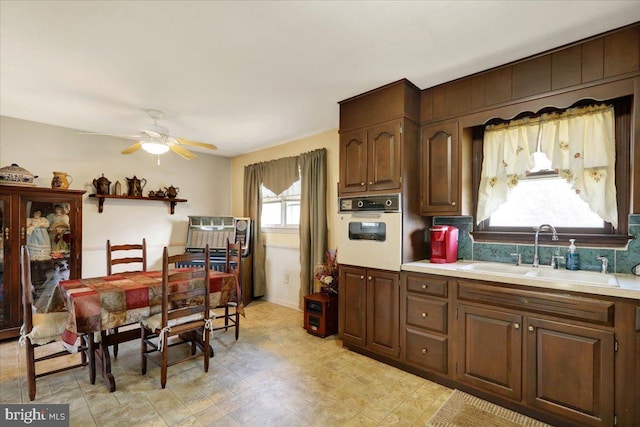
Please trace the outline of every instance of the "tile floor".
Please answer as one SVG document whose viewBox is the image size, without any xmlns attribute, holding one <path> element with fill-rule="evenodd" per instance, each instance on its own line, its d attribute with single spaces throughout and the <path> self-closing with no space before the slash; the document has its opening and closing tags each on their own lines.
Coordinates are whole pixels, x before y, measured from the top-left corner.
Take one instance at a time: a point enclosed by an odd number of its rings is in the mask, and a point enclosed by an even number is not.
<svg viewBox="0 0 640 427">
<path fill-rule="evenodd" d="M 159 368 L 151 362 L 146 377 L 140 374 L 139 341 L 134 341 L 121 346 L 113 368 L 118 390 L 110 394 L 100 381 L 90 386 L 87 370 L 81 368 L 38 379 L 35 403 L 69 403 L 72 426 L 293 426 L 374 426 L 378 425 L 423 426 L 451 393 L 450 389 L 344 349 L 335 335 L 324 339 L 309 335 L 302 327 L 302 313 L 264 301 L 253 301 L 246 309 L 246 318 L 241 319 L 240 339 L 236 342 L 232 331 L 226 332 L 217 331 L 212 342 L 215 352 L 208 374 L 203 373 L 202 358 L 170 367 L 167 388 L 162 391 L 159 381 Z M 24 349 L 17 344 L 17 340 L 0 342 L 0 403 L 29 402 L 25 372 Z"/>
</svg>

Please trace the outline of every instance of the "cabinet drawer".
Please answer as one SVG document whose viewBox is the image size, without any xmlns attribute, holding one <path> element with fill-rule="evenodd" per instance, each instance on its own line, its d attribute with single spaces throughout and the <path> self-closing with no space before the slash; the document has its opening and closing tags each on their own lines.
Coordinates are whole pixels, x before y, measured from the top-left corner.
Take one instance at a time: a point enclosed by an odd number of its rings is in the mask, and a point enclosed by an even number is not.
<svg viewBox="0 0 640 427">
<path fill-rule="evenodd" d="M 448 339 L 445 337 L 433 335 L 411 328 L 406 328 L 406 362 L 421 368 L 445 374 L 447 374 L 447 347 Z"/>
<path fill-rule="evenodd" d="M 406 280 L 406 284 L 408 292 L 415 292 L 430 295 L 443 297 L 447 297 L 448 293 L 447 280 L 439 277 L 423 275 L 407 275 Z"/>
<path fill-rule="evenodd" d="M 415 296 L 407 295 L 406 314 L 407 323 L 408 325 L 431 330 L 443 333 L 447 333 L 447 306 L 448 304 L 446 300 L 433 300 Z"/>
</svg>

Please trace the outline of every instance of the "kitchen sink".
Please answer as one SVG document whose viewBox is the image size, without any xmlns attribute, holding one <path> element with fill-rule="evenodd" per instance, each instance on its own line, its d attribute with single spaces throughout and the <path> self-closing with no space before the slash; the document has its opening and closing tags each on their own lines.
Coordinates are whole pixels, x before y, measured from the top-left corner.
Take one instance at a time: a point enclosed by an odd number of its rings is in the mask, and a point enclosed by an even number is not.
<svg viewBox="0 0 640 427">
<path fill-rule="evenodd" d="M 600 286 L 614 287 L 618 287 L 619 285 L 617 278 L 613 275 L 590 271 L 572 271 L 566 270 L 544 269 L 539 268 L 529 270 L 525 275 L 529 277 L 533 277 L 563 282 L 567 282 Z"/>
<path fill-rule="evenodd" d="M 513 275 L 524 275 L 530 270 L 525 266 L 518 266 L 510 264 L 503 263 L 482 262 L 476 263 L 469 264 L 459 268 L 459 270 L 475 271 L 482 272 L 495 273 L 499 273 Z"/>
<path fill-rule="evenodd" d="M 521 276 L 563 283 L 568 283 L 589 285 L 596 286 L 619 287 L 619 283 L 615 275 L 589 271 L 571 271 L 563 269 L 553 269 L 546 267 L 533 268 L 529 265 L 523 265 L 517 266 L 512 264 L 485 262 L 477 262 L 460 267 L 459 270 L 470 271 L 481 273 L 492 273 L 500 275 Z"/>
</svg>

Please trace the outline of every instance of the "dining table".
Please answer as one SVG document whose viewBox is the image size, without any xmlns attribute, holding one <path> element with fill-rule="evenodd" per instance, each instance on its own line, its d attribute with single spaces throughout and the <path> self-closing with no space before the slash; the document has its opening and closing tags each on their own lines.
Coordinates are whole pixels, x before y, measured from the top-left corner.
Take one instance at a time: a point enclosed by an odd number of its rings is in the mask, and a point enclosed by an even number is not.
<svg viewBox="0 0 640 427">
<path fill-rule="evenodd" d="M 111 359 L 109 347 L 141 337 L 139 328 L 124 328 L 118 331 L 119 327 L 139 323 L 142 318 L 161 312 L 162 294 L 162 269 L 154 271 L 118 273 L 106 276 L 68 280 L 59 282 L 59 288 L 69 313 L 69 320 L 62 337 L 63 342 L 68 349 L 73 349 L 80 335 L 89 334 L 99 338 L 93 347 L 95 352 L 97 366 L 100 370 L 105 385 L 112 393 L 116 388 L 115 379 L 111 371 Z M 224 306 L 229 302 L 236 302 L 239 314 L 244 315 L 244 310 L 239 283 L 235 274 L 216 271 L 211 271 L 209 283 L 210 289 L 210 307 Z M 175 268 L 176 271 L 188 271 L 197 269 L 193 267 Z"/>
</svg>

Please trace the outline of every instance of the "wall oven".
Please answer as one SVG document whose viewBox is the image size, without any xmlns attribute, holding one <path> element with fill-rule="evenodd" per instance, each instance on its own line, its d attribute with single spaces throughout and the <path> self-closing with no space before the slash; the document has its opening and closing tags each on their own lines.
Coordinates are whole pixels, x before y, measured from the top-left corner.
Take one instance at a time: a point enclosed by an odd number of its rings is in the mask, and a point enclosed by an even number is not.
<svg viewBox="0 0 640 427">
<path fill-rule="evenodd" d="M 343 264 L 394 271 L 400 271 L 402 260 L 402 227 L 401 194 L 391 194 L 389 195 L 378 195 L 347 197 L 339 198 L 338 233 L 338 263 Z"/>
</svg>

